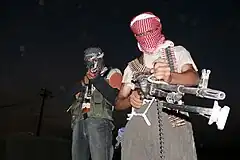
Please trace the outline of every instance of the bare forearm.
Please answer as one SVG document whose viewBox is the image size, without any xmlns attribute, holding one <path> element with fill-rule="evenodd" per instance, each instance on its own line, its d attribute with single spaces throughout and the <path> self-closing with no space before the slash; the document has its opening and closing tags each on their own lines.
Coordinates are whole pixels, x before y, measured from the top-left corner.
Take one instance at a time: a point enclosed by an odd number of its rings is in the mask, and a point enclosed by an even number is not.
<svg viewBox="0 0 240 160">
<path fill-rule="evenodd" d="M 118 98 L 116 101 L 115 109 L 118 110 L 124 110 L 130 107 L 131 107 L 130 100 L 129 102 L 129 97 L 125 98 Z"/>
<path fill-rule="evenodd" d="M 199 77 L 197 72 L 191 71 L 185 71 L 187 72 L 179 73 L 171 73 L 171 76 L 172 78 L 170 83 L 173 84 L 180 84 L 188 86 L 193 86 L 197 85 L 199 81 Z"/>
</svg>

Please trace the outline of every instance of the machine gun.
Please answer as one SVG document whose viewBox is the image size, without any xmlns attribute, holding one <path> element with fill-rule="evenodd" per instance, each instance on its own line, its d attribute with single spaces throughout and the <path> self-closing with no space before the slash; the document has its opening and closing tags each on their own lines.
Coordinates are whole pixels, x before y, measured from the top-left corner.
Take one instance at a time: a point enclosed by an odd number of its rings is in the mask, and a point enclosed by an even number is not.
<svg viewBox="0 0 240 160">
<path fill-rule="evenodd" d="M 210 125 L 216 122 L 218 130 L 223 130 L 225 126 L 230 109 L 228 106 L 220 107 L 218 103 L 219 100 L 224 100 L 226 96 L 224 92 L 208 88 L 209 76 L 211 72 L 210 70 L 203 69 L 200 81 L 197 87 L 190 87 L 182 85 L 175 85 L 169 84 L 165 82 L 156 80 L 154 76 L 149 73 L 144 73 L 142 72 L 134 74 L 133 78 L 133 82 L 135 85 L 135 89 L 139 90 L 143 98 L 147 99 L 164 98 L 166 99 L 166 103 L 165 101 L 159 102 L 166 108 L 198 114 L 203 116 L 209 118 L 208 124 Z M 198 106 L 184 105 L 182 99 L 185 94 L 189 94 L 194 95 L 198 97 L 214 100 L 213 108 L 210 108 Z M 146 120 L 146 115 L 142 115 Z"/>
</svg>

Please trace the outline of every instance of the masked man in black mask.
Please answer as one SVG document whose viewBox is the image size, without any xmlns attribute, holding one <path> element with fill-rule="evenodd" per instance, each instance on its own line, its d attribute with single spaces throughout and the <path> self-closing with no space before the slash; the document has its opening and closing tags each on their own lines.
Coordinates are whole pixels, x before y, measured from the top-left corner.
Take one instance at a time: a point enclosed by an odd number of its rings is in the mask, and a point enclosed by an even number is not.
<svg viewBox="0 0 240 160">
<path fill-rule="evenodd" d="M 91 155 L 92 160 L 111 160 L 113 156 L 112 135 L 112 131 L 114 127 L 113 123 L 112 112 L 114 108 L 114 104 L 118 90 L 120 89 L 122 78 L 122 74 L 120 70 L 115 68 L 115 69 L 108 68 L 105 66 L 103 58 L 104 54 L 100 48 L 95 47 L 91 47 L 84 51 L 84 59 L 86 66 L 87 70 L 86 74 L 81 82 L 81 86 L 72 94 L 74 97 L 74 101 L 70 108 L 72 116 L 72 127 L 73 131 L 72 138 L 72 160 L 89 160 Z"/>
</svg>

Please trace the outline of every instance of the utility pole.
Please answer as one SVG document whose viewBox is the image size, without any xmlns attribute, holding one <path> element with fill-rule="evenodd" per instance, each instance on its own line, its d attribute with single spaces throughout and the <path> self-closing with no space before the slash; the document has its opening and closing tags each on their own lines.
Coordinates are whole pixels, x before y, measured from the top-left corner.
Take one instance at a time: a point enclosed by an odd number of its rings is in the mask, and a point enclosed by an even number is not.
<svg viewBox="0 0 240 160">
<path fill-rule="evenodd" d="M 40 92 L 40 95 L 42 98 L 40 109 L 40 115 L 39 113 L 38 123 L 37 127 L 36 136 L 40 136 L 40 134 L 42 123 L 44 109 L 45 101 L 47 98 L 52 98 L 53 96 L 52 97 L 52 92 L 47 90 L 46 88 L 42 88 Z"/>
</svg>

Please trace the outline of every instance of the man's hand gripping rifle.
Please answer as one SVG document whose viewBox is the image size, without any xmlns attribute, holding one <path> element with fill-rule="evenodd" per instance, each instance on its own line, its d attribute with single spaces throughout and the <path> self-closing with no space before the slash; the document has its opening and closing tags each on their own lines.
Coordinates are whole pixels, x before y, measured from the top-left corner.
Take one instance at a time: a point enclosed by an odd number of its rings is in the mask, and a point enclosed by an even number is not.
<svg viewBox="0 0 240 160">
<path fill-rule="evenodd" d="M 230 110 L 229 106 L 224 106 L 222 109 L 218 104 L 218 100 L 224 100 L 226 96 L 224 92 L 208 88 L 208 84 L 209 76 L 211 72 L 210 70 L 203 69 L 201 77 L 200 82 L 197 87 L 189 87 L 182 85 L 172 85 L 162 81 L 156 81 L 154 76 L 147 73 L 140 73 L 134 74 L 133 81 L 135 85 L 135 89 L 139 89 L 143 98 L 159 98 L 163 97 L 166 98 L 166 102 L 161 102 L 164 107 L 176 110 L 181 111 L 196 113 L 205 117 L 209 118 L 208 124 L 210 125 L 215 122 L 219 130 L 223 130 Z M 198 106 L 184 105 L 182 101 L 184 94 L 191 94 L 202 98 L 213 99 L 214 103 L 213 108 L 210 108 Z"/>
</svg>

